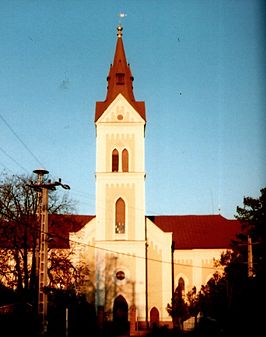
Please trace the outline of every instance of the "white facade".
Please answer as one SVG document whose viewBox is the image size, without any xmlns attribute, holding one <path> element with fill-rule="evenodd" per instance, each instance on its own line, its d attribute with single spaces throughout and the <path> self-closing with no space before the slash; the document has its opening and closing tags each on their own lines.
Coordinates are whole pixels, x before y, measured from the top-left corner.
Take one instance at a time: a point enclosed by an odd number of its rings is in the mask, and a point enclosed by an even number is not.
<svg viewBox="0 0 266 337">
<path fill-rule="evenodd" d="M 161 323 L 171 325 L 171 318 L 166 309 L 181 278 L 185 283 L 185 293 L 196 286 L 198 291 L 216 271 L 213 267 L 214 259 L 218 259 L 224 249 L 177 249 L 173 250 L 173 236 L 171 230 L 162 230 L 151 220 L 145 216 L 145 128 L 146 124 L 145 111 L 138 110 L 139 104 L 144 102 L 135 102 L 132 84 L 133 79 L 129 66 L 126 62 L 122 39 L 122 30 L 120 26 L 113 68 L 111 68 L 108 78 L 108 90 L 106 100 L 100 103 L 100 110 L 96 110 L 95 126 L 96 130 L 96 217 L 77 233 L 72 233 L 71 240 L 84 242 L 84 248 L 77 250 L 77 259 L 84 261 L 89 265 L 92 271 L 91 276 L 95 291 L 95 302 L 97 308 L 103 308 L 107 318 L 111 320 L 115 318 L 115 304 L 117 299 L 123 299 L 126 310 L 130 311 L 130 307 L 136 307 L 136 321 L 143 323 L 153 321 L 154 317 L 158 318 Z"/>
</svg>

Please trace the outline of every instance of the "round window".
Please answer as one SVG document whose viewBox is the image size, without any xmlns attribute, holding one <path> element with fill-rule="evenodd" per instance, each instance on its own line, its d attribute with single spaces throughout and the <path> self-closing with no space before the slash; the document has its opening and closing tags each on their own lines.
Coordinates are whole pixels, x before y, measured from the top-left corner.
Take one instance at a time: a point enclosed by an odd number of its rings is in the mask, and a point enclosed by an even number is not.
<svg viewBox="0 0 266 337">
<path fill-rule="evenodd" d="M 122 271 L 118 271 L 116 274 L 116 278 L 119 280 L 121 280 L 125 279 L 125 273 Z"/>
</svg>

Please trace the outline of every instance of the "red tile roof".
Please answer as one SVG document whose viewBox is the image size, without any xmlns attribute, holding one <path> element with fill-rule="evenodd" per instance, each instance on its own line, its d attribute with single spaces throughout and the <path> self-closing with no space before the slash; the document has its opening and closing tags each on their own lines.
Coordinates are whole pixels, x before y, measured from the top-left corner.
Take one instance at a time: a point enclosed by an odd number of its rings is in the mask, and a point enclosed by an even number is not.
<svg viewBox="0 0 266 337">
<path fill-rule="evenodd" d="M 95 217 L 91 215 L 70 215 L 50 214 L 48 218 L 49 226 L 49 234 L 53 240 L 50 240 L 49 245 L 50 248 L 70 248 L 69 240 L 69 236 L 70 232 L 77 232 L 85 226 L 89 221 Z"/>
<path fill-rule="evenodd" d="M 156 224 L 159 228 L 165 232 L 173 232 L 173 240 L 175 243 L 175 249 L 193 249 L 230 248 L 231 239 L 235 239 L 236 234 L 241 232 L 241 226 L 238 220 L 229 220 L 220 215 L 168 215 L 164 216 L 148 216 L 148 218 Z M 49 233 L 54 234 L 54 241 L 52 241 L 50 247 L 66 248 L 69 247 L 69 232 L 77 232 L 91 220 L 95 216 L 75 215 L 49 215 Z"/>
<path fill-rule="evenodd" d="M 77 232 L 85 226 L 94 216 L 86 215 L 69 215 L 49 214 L 48 219 L 49 248 L 70 248 L 69 240 L 70 232 Z M 36 220 L 32 217 L 23 222 L 19 223 L 14 222 L 10 221 L 3 221 L 0 226 L 0 248 L 12 249 L 15 245 L 19 247 L 23 247 L 25 229 L 27 229 L 27 243 L 30 248 L 33 244 L 33 238 L 34 232 L 38 233 Z"/>
<path fill-rule="evenodd" d="M 241 232 L 241 226 L 238 220 L 229 220 L 220 215 L 172 215 L 168 216 L 148 216 L 148 218 L 156 224 L 159 228 L 165 232 L 173 232 L 173 240 L 175 244 L 175 249 L 193 249 L 230 248 L 231 239 L 235 239 L 236 234 Z"/>
<path fill-rule="evenodd" d="M 166 215 L 162 216 L 148 216 L 149 219 L 164 232 L 172 232 L 175 245 L 175 249 L 198 249 L 225 248 L 230 248 L 230 243 L 232 239 L 235 239 L 235 235 L 241 232 L 241 226 L 239 221 L 235 220 L 229 220 L 219 215 Z M 71 232 L 77 232 L 83 228 L 87 223 L 95 217 L 94 215 L 68 215 L 50 214 L 48 218 L 49 224 L 49 236 L 53 239 L 49 241 L 49 248 L 69 248 L 70 246 L 69 237 Z M 0 238 L 0 247 L 5 248 L 9 248 L 12 246 L 12 242 L 2 236 Z M 10 227 L 10 222 L 6 224 Z"/>
</svg>

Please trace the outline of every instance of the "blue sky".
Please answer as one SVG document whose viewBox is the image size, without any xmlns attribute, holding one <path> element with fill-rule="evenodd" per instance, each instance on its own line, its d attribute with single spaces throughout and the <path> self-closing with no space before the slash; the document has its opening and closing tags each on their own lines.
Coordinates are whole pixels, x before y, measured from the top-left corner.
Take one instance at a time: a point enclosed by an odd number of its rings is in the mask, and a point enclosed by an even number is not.
<svg viewBox="0 0 266 337">
<path fill-rule="evenodd" d="M 105 100 L 108 70 L 114 54 L 119 13 L 124 11 L 127 15 L 123 20 L 123 39 L 127 57 L 134 77 L 134 91 L 136 99 L 145 101 L 147 118 L 146 137 L 146 215 L 187 214 L 220 214 L 233 219 L 237 205 L 242 205 L 244 196 L 258 197 L 260 189 L 266 185 L 265 88 L 265 8 L 262 1 L 250 0 L 204 0 L 200 1 L 156 0 L 75 0 L 8 0 L 0 0 L 0 19 L 0 169 L 17 174 L 29 173 L 41 166 L 49 170 L 53 179 L 61 177 L 63 182 L 70 185 L 70 197 L 78 201 L 78 214 L 95 214 L 95 133 L 94 122 L 95 102 Z"/>
</svg>

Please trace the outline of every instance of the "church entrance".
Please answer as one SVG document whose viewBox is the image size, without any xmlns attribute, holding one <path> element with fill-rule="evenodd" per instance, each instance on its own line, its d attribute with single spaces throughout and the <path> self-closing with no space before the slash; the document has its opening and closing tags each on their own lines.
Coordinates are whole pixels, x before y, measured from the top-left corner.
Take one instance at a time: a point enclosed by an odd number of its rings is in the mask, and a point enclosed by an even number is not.
<svg viewBox="0 0 266 337">
<path fill-rule="evenodd" d="M 128 305 L 124 297 L 120 295 L 115 299 L 113 309 L 113 320 L 116 336 L 123 335 L 129 334 L 128 310 Z"/>
<path fill-rule="evenodd" d="M 158 327 L 159 325 L 159 312 L 157 308 L 155 307 L 153 307 L 150 312 L 150 326 L 153 327 Z"/>
</svg>

